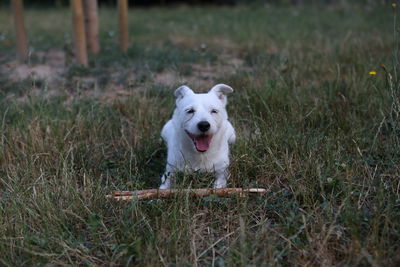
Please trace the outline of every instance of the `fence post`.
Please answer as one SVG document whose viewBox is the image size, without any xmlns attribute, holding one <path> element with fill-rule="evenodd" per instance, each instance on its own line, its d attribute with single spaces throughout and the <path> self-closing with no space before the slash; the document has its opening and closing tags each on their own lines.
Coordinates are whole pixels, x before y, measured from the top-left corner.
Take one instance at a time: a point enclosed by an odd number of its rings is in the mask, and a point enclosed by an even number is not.
<svg viewBox="0 0 400 267">
<path fill-rule="evenodd" d="M 84 22 L 84 15 L 83 11 L 82 0 L 71 0 L 71 4 L 73 16 L 74 38 L 76 58 L 79 63 L 86 67 L 88 66 L 88 58 L 87 53 L 85 33 Z"/>
<path fill-rule="evenodd" d="M 97 0 L 83 0 L 84 6 L 83 5 L 84 10 L 85 23 L 86 35 L 86 39 L 88 46 L 89 50 L 93 53 L 96 54 L 100 51 L 100 47 L 98 38 L 99 32 L 98 7 L 98 5 Z"/>
<path fill-rule="evenodd" d="M 123 52 L 126 52 L 128 48 L 129 44 L 128 23 L 128 4 L 127 0 L 118 0 L 118 7 L 119 27 L 119 41 L 120 47 Z"/>
<path fill-rule="evenodd" d="M 15 29 L 16 34 L 17 56 L 18 60 L 23 62 L 27 60 L 28 56 L 28 47 L 24 22 L 23 4 L 22 0 L 12 0 L 11 2 L 14 19 Z"/>
</svg>

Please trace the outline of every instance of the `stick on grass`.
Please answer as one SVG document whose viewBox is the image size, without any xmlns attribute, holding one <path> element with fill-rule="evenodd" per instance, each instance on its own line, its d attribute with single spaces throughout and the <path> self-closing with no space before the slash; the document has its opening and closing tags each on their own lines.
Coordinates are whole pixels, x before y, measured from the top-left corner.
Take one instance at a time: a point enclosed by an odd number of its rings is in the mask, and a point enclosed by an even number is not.
<svg viewBox="0 0 400 267">
<path fill-rule="evenodd" d="M 217 189 L 205 188 L 200 189 L 152 189 L 133 191 L 116 191 L 112 194 L 105 197 L 109 199 L 121 200 L 144 199 L 170 198 L 180 194 L 188 194 L 192 196 L 199 197 L 204 197 L 212 195 L 216 195 L 219 197 L 225 197 L 236 194 L 240 196 L 243 196 L 247 194 L 265 194 L 267 189 L 257 188 L 244 189 L 242 188 L 223 188 Z"/>
</svg>

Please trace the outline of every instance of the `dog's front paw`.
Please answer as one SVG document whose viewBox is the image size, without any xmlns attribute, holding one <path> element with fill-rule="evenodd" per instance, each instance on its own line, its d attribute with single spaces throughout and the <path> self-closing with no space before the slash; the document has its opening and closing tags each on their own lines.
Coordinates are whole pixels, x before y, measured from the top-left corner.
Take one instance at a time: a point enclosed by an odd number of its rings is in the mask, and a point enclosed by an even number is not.
<svg viewBox="0 0 400 267">
<path fill-rule="evenodd" d="M 170 189 L 170 185 L 165 183 L 164 183 L 160 185 L 159 189 Z"/>
<path fill-rule="evenodd" d="M 224 179 L 219 179 L 215 181 L 213 187 L 215 189 L 222 188 L 226 188 L 227 186 L 227 181 Z"/>
</svg>

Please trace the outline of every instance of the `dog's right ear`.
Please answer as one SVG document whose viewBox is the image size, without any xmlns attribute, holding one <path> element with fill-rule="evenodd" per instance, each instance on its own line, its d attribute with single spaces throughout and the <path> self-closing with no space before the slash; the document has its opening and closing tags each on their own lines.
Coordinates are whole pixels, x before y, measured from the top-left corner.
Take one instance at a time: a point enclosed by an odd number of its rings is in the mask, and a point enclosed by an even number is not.
<svg viewBox="0 0 400 267">
<path fill-rule="evenodd" d="M 176 89 L 174 94 L 177 99 L 178 100 L 182 99 L 185 96 L 189 94 L 194 94 L 194 93 L 188 86 L 184 85 Z"/>
</svg>

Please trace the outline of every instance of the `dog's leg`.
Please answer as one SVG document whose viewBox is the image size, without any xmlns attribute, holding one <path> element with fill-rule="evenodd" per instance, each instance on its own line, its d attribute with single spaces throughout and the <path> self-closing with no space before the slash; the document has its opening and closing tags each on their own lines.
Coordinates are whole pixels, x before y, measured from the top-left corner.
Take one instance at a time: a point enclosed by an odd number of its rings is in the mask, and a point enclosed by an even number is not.
<svg viewBox="0 0 400 267">
<path fill-rule="evenodd" d="M 219 171 L 214 172 L 216 173 L 215 174 L 216 179 L 215 179 L 213 187 L 216 188 L 226 188 L 227 186 L 227 179 L 229 175 L 229 171 L 227 169 L 223 169 Z"/>
<path fill-rule="evenodd" d="M 170 171 L 167 170 L 163 175 L 161 178 L 161 184 L 159 188 L 160 189 L 168 189 L 174 186 L 174 173 Z"/>
</svg>

